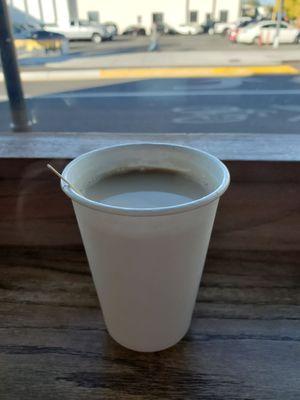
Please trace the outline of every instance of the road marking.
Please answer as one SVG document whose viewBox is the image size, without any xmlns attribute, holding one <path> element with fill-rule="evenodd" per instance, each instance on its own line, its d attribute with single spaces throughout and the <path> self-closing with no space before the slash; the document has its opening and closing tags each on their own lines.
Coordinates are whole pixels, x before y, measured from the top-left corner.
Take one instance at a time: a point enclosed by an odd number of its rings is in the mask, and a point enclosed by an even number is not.
<svg viewBox="0 0 300 400">
<path fill-rule="evenodd" d="M 132 68 L 98 69 L 64 70 L 53 70 L 21 71 L 21 78 L 23 82 L 56 81 L 69 81 L 107 79 L 122 79 L 177 78 L 197 78 L 220 77 L 244 77 L 258 75 L 299 75 L 298 69 L 290 65 L 268 65 L 264 66 L 242 66 L 208 67 L 181 67 L 159 68 Z M 0 82 L 4 82 L 4 76 L 0 72 Z"/>
<path fill-rule="evenodd" d="M 62 93 L 52 94 L 44 96 L 38 97 L 43 99 L 52 98 L 117 98 L 140 97 L 189 97 L 198 96 L 202 97 L 207 96 L 256 96 L 279 95 L 300 95 L 300 90 L 286 90 L 225 90 L 224 91 L 218 90 L 200 90 L 192 91 L 188 90 L 180 91 L 174 91 L 170 90 L 166 91 L 124 92 L 94 92 Z"/>
<path fill-rule="evenodd" d="M 287 89 L 269 90 L 196 90 L 174 91 L 170 90 L 166 91 L 156 91 L 134 92 L 118 92 L 120 91 L 112 92 L 76 92 L 77 88 L 74 92 L 64 93 L 58 93 L 43 95 L 32 95 L 24 96 L 28 99 L 50 100 L 55 99 L 98 98 L 127 98 L 159 97 L 192 97 L 227 96 L 260 96 L 283 95 L 292 95 L 296 96 L 300 95 L 300 89 L 291 90 Z M 0 101 L 8 100 L 6 95 L 0 95 Z"/>
<path fill-rule="evenodd" d="M 238 66 L 216 67 L 194 67 L 160 68 L 127 68 L 105 69 L 100 70 L 99 73 L 101 79 L 146 78 L 186 78 L 191 77 L 195 78 L 208 77 L 241 77 L 257 75 L 273 75 L 290 74 L 294 75 L 299 73 L 298 69 L 289 65 L 270 65 L 268 66 Z"/>
<path fill-rule="evenodd" d="M 95 80 L 99 80 L 99 72 L 98 68 L 93 70 L 61 70 L 51 71 L 47 70 L 27 71 L 23 71 L 20 73 L 22 82 L 42 82 L 47 81 L 45 82 L 58 81 L 76 81 Z M 4 75 L 0 72 L 0 82 L 4 82 Z"/>
</svg>

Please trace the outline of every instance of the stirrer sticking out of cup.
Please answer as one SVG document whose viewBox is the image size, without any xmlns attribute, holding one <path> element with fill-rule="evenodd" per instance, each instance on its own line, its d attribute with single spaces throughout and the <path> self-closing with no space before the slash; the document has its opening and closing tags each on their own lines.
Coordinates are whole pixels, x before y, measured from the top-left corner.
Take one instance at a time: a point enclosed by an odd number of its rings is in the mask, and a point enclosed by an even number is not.
<svg viewBox="0 0 300 400">
<path fill-rule="evenodd" d="M 55 175 L 61 179 L 73 190 L 79 194 L 82 195 L 82 193 L 67 180 L 51 165 L 49 164 L 47 164 L 47 168 L 51 170 Z"/>
</svg>

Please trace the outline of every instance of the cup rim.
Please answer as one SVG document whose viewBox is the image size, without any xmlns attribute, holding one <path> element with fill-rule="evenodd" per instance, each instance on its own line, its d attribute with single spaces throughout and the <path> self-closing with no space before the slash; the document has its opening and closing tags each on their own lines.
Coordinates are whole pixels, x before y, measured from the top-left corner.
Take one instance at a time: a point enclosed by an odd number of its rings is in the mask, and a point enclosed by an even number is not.
<svg viewBox="0 0 300 400">
<path fill-rule="evenodd" d="M 150 208 L 133 208 L 114 206 L 94 201 L 73 190 L 67 183 L 61 180 L 61 188 L 71 200 L 86 207 L 107 213 L 120 215 L 135 216 L 150 216 L 174 214 L 185 212 L 207 205 L 220 197 L 225 192 L 229 185 L 230 181 L 230 174 L 225 164 L 216 157 L 202 150 L 199 150 L 190 146 L 169 143 L 151 142 L 142 142 L 134 143 L 135 142 L 127 144 L 119 144 L 96 149 L 85 153 L 77 157 L 67 164 L 62 173 L 62 176 L 67 179 L 68 174 L 74 165 L 94 153 L 109 151 L 120 148 L 137 147 L 164 147 L 182 149 L 188 152 L 200 153 L 215 162 L 224 174 L 221 182 L 215 190 L 204 196 L 198 199 L 177 205 L 164 207 Z"/>
</svg>

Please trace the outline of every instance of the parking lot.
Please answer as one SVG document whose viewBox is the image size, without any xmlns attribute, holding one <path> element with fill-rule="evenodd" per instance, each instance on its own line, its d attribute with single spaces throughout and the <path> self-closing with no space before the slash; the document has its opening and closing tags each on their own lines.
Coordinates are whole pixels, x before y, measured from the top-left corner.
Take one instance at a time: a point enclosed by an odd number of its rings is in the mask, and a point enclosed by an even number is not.
<svg viewBox="0 0 300 400">
<path fill-rule="evenodd" d="M 213 35 L 204 34 L 200 35 L 188 36 L 180 35 L 164 35 L 159 38 L 159 51 L 223 51 L 248 51 L 251 49 L 258 49 L 262 51 L 274 51 L 273 47 L 268 45 L 260 46 L 235 43 L 230 42 L 227 37 L 219 35 Z M 118 36 L 112 41 L 107 41 L 97 45 L 90 42 L 70 42 L 70 52 L 83 52 L 88 54 L 103 52 L 105 54 L 142 52 L 147 50 L 150 42 L 150 37 L 138 37 Z M 282 44 L 279 49 L 290 50 L 300 49 L 300 45 L 294 44 Z"/>
<path fill-rule="evenodd" d="M 300 109 L 299 103 L 300 95 L 300 78 L 297 74 L 293 76 L 261 76 L 241 78 L 173 79 L 147 79 L 115 81 L 90 81 L 35 83 L 26 83 L 25 92 L 34 96 L 26 100 L 33 131 L 61 131 L 121 133 L 198 133 L 268 133 L 295 134 L 299 133 Z M 9 131 L 10 117 L 7 101 L 0 101 L 1 120 L 0 131 Z"/>
<path fill-rule="evenodd" d="M 48 72 L 75 72 L 77 79 L 63 79 L 50 81 L 49 77 L 41 82 L 27 81 L 23 82 L 32 129 L 38 131 L 98 131 L 110 133 L 168 133 L 197 132 L 208 133 L 281 133 L 293 134 L 298 132 L 300 110 L 297 105 L 300 94 L 300 81 L 298 71 L 294 71 L 289 75 L 273 76 L 266 72 L 258 76 L 229 75 L 226 77 L 215 74 L 199 77 L 182 76 L 183 79 L 165 76 L 160 79 L 156 76 L 138 76 L 133 78 L 125 73 L 138 62 L 150 72 L 159 60 L 165 60 L 174 72 L 175 67 L 186 69 L 191 57 L 198 66 L 213 61 L 212 66 L 222 66 L 227 59 L 227 65 L 258 65 L 260 69 L 266 59 L 278 68 L 285 62 L 274 63 L 273 58 L 280 52 L 289 63 L 291 54 L 297 54 L 300 46 L 295 44 L 281 45 L 279 51 L 270 46 L 247 45 L 232 43 L 224 36 L 203 34 L 194 36 L 169 35 L 159 37 L 159 52 L 147 53 L 150 37 L 138 37 L 118 36 L 112 41 L 103 42 L 97 45 L 87 42 L 70 42 L 70 55 L 49 56 L 22 60 L 21 68 L 32 73 L 44 71 Z M 3 94 L 0 103 L 0 111 L 3 116 L 0 125 L 0 131 L 8 131 L 10 124 L 10 117 L 7 100 Z M 99 70 L 109 69 L 115 72 L 119 68 L 124 75 L 102 79 Z M 92 68 L 96 73 L 94 80 L 86 79 L 85 71 Z M 0 83 L 0 90 L 4 93 L 4 83 Z"/>
</svg>

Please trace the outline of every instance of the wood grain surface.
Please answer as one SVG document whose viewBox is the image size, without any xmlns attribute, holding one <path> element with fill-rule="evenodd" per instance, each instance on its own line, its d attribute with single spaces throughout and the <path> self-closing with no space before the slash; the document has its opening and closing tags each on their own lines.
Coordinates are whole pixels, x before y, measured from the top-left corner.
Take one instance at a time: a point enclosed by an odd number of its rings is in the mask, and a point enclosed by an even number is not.
<svg viewBox="0 0 300 400">
<path fill-rule="evenodd" d="M 298 400 L 300 391 L 300 279 L 299 252 L 233 251 L 221 252 L 212 249 L 209 253 L 191 327 L 186 337 L 176 346 L 163 352 L 147 354 L 133 352 L 121 347 L 110 338 L 106 331 L 82 247 L 48 248 L 8 248 L 2 248 L 0 255 L 1 274 L 0 285 L 0 400 L 96 399 L 149 400 L 185 399 L 190 400 Z"/>
<path fill-rule="evenodd" d="M 119 346 L 107 334 L 82 246 L 70 201 L 60 192 L 59 183 L 45 168 L 46 162 L 51 161 L 60 171 L 69 160 L 57 158 L 51 159 L 0 159 L 0 400 L 99 400 L 300 400 L 300 249 L 299 245 L 300 207 L 300 165 L 294 162 L 226 161 L 232 176 L 231 186 L 221 200 L 213 235 L 191 327 L 186 337 L 176 346 L 166 351 L 150 354 L 135 353 Z"/>
<path fill-rule="evenodd" d="M 299 230 L 300 222 L 300 163 L 288 162 L 252 162 L 226 161 L 231 174 L 231 185 L 220 202 L 210 247 L 214 249 L 263 250 L 299 250 L 300 238 Z M 81 245 L 81 240 L 70 200 L 64 195 L 60 188 L 59 180 L 46 169 L 46 164 L 49 160 L 58 170 L 62 170 L 69 160 L 45 159 L 0 159 L 0 246 L 58 246 Z"/>
</svg>

